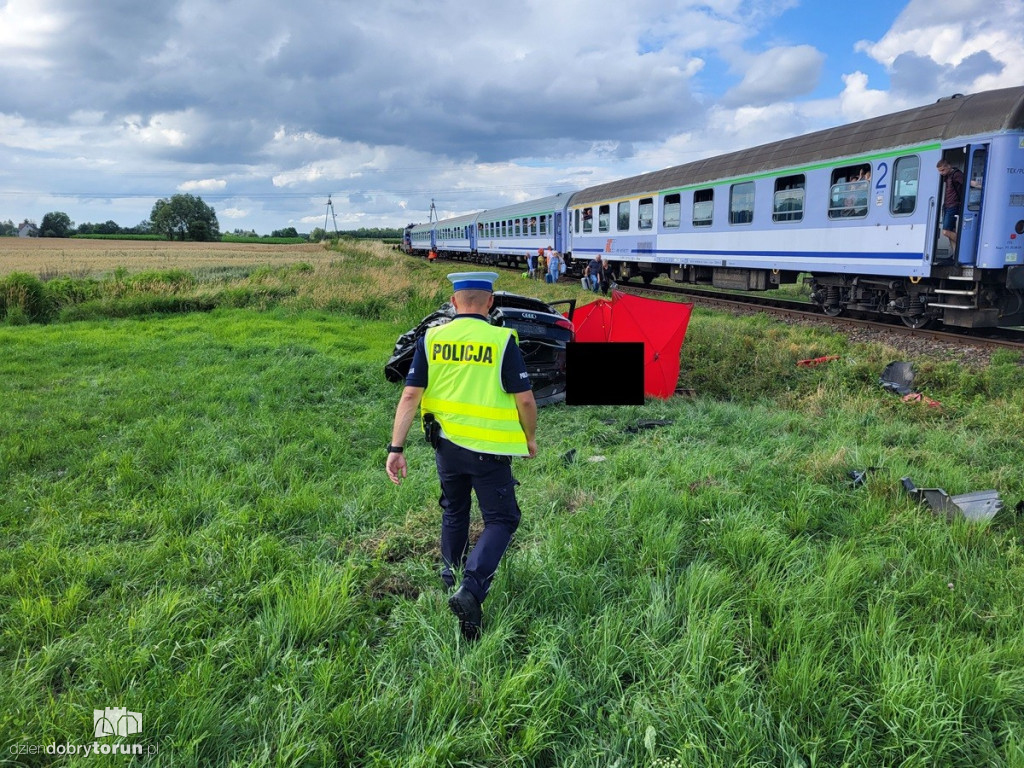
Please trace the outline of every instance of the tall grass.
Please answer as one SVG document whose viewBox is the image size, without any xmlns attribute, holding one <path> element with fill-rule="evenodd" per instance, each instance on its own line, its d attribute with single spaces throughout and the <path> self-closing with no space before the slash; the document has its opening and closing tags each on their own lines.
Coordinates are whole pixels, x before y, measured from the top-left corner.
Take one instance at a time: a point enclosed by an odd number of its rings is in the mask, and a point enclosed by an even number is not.
<svg viewBox="0 0 1024 768">
<path fill-rule="evenodd" d="M 461 639 L 437 576 L 437 483 L 429 448 L 415 437 L 409 443 L 410 476 L 396 489 L 381 471 L 399 386 L 385 384 L 381 371 L 395 338 L 444 296 L 444 266 L 352 250 L 306 268 L 120 279 L 127 301 L 134 279 L 170 299 L 288 286 L 265 310 L 218 305 L 205 313 L 130 316 L 0 328 L 0 392 L 5 428 L 0 435 L 0 721 L 14 765 L 90 765 L 103 758 L 17 753 L 18 746 L 93 743 L 92 709 L 121 706 L 143 714 L 143 732 L 122 741 L 146 745 L 143 765 L 434 766 L 963 766 L 1024 764 L 1024 525 L 1011 511 L 1024 492 L 1017 448 L 1024 436 L 1024 374 L 1017 356 L 1004 353 L 979 372 L 946 360 L 918 360 L 920 387 L 944 405 L 942 411 L 900 401 L 879 389 L 876 376 L 895 353 L 821 331 L 695 311 L 684 347 L 682 381 L 698 395 L 627 408 L 544 408 L 540 415 L 538 459 L 515 463 L 523 521 L 486 603 L 483 638 L 469 647 Z M 1008 513 L 991 524 L 948 523 L 906 497 L 898 481 L 903 476 L 956 493 L 997 487 Z M 797 360 L 826 353 L 842 355 L 826 367 L 797 368 Z M 567 287 L 532 284 L 529 293 L 564 298 Z M 855 488 L 849 470 L 870 470 Z M 639 419 L 667 424 L 638 432 Z"/>
</svg>

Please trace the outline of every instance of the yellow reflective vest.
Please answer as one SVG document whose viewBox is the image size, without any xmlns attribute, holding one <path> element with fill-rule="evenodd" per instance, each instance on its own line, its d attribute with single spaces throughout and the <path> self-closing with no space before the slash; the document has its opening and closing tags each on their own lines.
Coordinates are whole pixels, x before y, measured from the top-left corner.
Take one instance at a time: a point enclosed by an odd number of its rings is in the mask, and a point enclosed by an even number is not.
<svg viewBox="0 0 1024 768">
<path fill-rule="evenodd" d="M 510 337 L 518 338 L 514 330 L 491 325 L 484 321 L 468 317 L 455 319 L 449 323 L 428 329 L 424 339 L 427 362 L 427 385 L 421 403 L 421 415 L 433 412 L 447 440 L 476 452 L 503 455 L 528 455 L 526 437 L 520 424 L 514 394 L 503 391 L 501 380 L 502 360 Z"/>
</svg>

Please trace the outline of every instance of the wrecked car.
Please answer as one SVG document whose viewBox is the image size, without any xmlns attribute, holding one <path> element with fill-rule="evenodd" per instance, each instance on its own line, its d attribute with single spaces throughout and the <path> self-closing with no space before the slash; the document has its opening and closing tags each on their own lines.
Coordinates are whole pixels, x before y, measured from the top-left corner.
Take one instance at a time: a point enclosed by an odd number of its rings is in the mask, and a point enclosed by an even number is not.
<svg viewBox="0 0 1024 768">
<path fill-rule="evenodd" d="M 489 317 L 491 324 L 510 328 L 516 331 L 537 404 L 541 406 L 564 401 L 566 377 L 566 346 L 573 337 L 572 317 L 575 309 L 575 298 L 549 304 L 539 299 L 497 290 Z M 390 382 L 404 381 L 412 361 L 416 342 L 429 328 L 449 322 L 456 315 L 454 306 L 446 302 L 436 311 L 427 316 L 414 328 L 402 334 L 398 339 L 384 370 L 385 378 Z M 561 314 L 555 307 L 567 305 L 567 315 Z"/>
</svg>

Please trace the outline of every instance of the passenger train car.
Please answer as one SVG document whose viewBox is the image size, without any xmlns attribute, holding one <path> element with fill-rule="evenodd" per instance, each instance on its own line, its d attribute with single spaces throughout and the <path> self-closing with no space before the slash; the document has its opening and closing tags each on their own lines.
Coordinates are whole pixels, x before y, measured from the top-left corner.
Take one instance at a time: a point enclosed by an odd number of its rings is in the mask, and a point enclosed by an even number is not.
<svg viewBox="0 0 1024 768">
<path fill-rule="evenodd" d="M 851 310 L 896 316 L 915 328 L 937 319 L 950 326 L 977 327 L 1024 324 L 1024 86 L 946 98 L 929 105 L 584 189 L 556 199 L 546 237 L 576 265 L 601 255 L 620 280 L 666 276 L 675 281 L 744 290 L 768 290 L 804 277 L 811 283 L 812 300 L 829 315 Z M 451 220 L 467 230 L 445 249 L 447 253 L 480 260 L 498 256 L 514 260 L 521 253 L 511 243 L 524 240 L 533 210 L 548 209 L 548 198 Z M 935 166 L 941 158 L 963 171 L 965 179 L 954 244 L 940 232 L 944 183 Z M 412 227 L 412 252 L 424 252 L 416 246 L 448 229 L 450 221 Z M 564 235 L 554 222 L 563 198 Z"/>
<path fill-rule="evenodd" d="M 509 266 L 525 263 L 526 256 L 548 246 L 564 254 L 569 248 L 566 210 L 570 197 L 566 192 L 551 196 L 426 224 L 410 225 L 406 230 L 404 241 L 407 252 L 423 256 L 432 252 L 443 258 L 467 258 L 487 264 L 505 264 Z"/>
</svg>

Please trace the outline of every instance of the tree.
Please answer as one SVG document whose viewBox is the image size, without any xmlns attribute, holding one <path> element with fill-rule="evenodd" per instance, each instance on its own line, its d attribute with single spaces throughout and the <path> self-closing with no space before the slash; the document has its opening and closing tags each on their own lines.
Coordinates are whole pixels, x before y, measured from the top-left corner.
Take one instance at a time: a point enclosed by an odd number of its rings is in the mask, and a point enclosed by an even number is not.
<svg viewBox="0 0 1024 768">
<path fill-rule="evenodd" d="M 297 238 L 299 235 L 295 227 L 288 227 L 283 229 L 273 231 L 271 237 L 278 238 Z"/>
<path fill-rule="evenodd" d="M 69 216 L 63 212 L 51 212 L 44 215 L 40 228 L 40 237 L 58 237 L 62 238 L 69 237 L 72 232 L 74 225 Z"/>
<path fill-rule="evenodd" d="M 12 220 L 9 219 L 3 222 L 0 222 L 0 236 L 12 236 L 17 234 L 17 229 Z"/>
<path fill-rule="evenodd" d="M 187 238 L 195 240 L 220 240 L 219 226 L 214 209 L 208 205 L 199 197 L 188 194 L 177 194 L 168 199 L 160 199 L 154 205 L 150 218 L 153 229 L 171 239 L 177 238 L 183 241 Z"/>
</svg>

